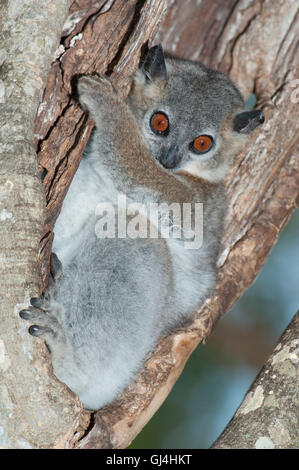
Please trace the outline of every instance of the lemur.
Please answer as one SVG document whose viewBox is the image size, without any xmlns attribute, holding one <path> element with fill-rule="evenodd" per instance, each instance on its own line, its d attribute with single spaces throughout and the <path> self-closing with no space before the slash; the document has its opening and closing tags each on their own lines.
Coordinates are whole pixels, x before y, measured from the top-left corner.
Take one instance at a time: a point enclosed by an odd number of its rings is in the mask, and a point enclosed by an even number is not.
<svg viewBox="0 0 299 470">
<path fill-rule="evenodd" d="M 264 121 L 263 110 L 246 111 L 243 99 L 231 80 L 219 71 L 212 70 L 199 63 L 164 56 L 161 45 L 148 50 L 141 66 L 136 73 L 128 99 L 124 102 L 107 77 L 83 76 L 78 79 L 77 88 L 80 105 L 90 114 L 95 124 L 93 135 L 64 201 L 63 207 L 54 229 L 55 234 L 51 264 L 52 282 L 40 299 L 31 299 L 31 306 L 20 313 L 21 317 L 32 322 L 28 333 L 45 339 L 51 353 L 54 375 L 78 395 L 86 408 L 95 410 L 112 401 L 131 383 L 148 355 L 160 338 L 195 313 L 212 293 L 217 279 L 216 264 L 227 204 L 224 191 L 224 180 L 236 157 L 243 147 L 249 133 Z M 165 213 L 173 234 L 175 226 L 173 214 L 168 210 L 156 219 L 143 212 L 138 217 L 158 237 L 118 237 L 117 217 L 122 209 L 118 204 L 120 196 L 125 197 L 128 204 L 140 204 L 147 208 L 152 204 L 166 208 L 176 203 L 183 212 L 184 204 L 192 206 L 191 214 L 193 234 L 198 230 L 194 221 L 196 213 L 193 206 L 200 204 L 202 208 L 202 243 L 193 249 L 186 248 L 187 236 L 182 229 L 177 236 L 162 237 L 160 222 Z M 114 220 L 105 220 L 113 227 L 115 238 L 97 236 L 98 206 L 109 203 L 115 208 Z M 128 219 L 134 224 L 132 213 Z"/>
</svg>

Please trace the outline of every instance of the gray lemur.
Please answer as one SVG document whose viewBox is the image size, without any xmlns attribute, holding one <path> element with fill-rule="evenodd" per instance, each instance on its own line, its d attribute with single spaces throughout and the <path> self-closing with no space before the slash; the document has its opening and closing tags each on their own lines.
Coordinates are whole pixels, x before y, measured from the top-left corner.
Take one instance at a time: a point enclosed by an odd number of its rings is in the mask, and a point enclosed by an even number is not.
<svg viewBox="0 0 299 470">
<path fill-rule="evenodd" d="M 107 77 L 85 76 L 78 79 L 77 88 L 80 103 L 90 114 L 96 126 L 89 145 L 64 201 L 63 208 L 55 226 L 55 236 L 51 261 L 52 282 L 41 298 L 31 300 L 31 306 L 20 313 L 21 317 L 31 321 L 30 334 L 44 338 L 51 353 L 54 375 L 78 395 L 86 408 L 95 410 L 112 401 L 129 385 L 160 337 L 195 313 L 213 290 L 217 275 L 216 263 L 226 206 L 223 187 L 223 181 L 246 140 L 247 135 L 264 120 L 262 111 L 246 112 L 242 97 L 230 80 L 220 72 L 209 69 L 200 64 L 164 56 L 161 46 L 155 46 L 148 51 L 141 67 L 137 72 L 127 101 L 122 101 Z M 167 210 L 155 220 L 143 213 L 137 221 L 145 220 L 148 228 L 157 230 L 158 237 L 120 237 L 116 221 L 119 214 L 118 197 L 125 194 L 128 203 L 139 203 L 146 207 L 152 204 L 178 204 L 181 209 L 186 202 L 192 209 L 192 226 L 195 230 L 193 205 L 203 203 L 203 234 L 201 246 L 187 250 L 185 233 L 181 231 L 181 236 L 161 237 L 161 227 L 156 225 L 166 216 L 174 234 L 173 212 Z M 116 231 L 116 237 L 106 238 L 97 236 L 98 203 L 110 203 L 117 208 L 112 224 Z M 135 220 L 130 214 L 129 223 Z"/>
</svg>

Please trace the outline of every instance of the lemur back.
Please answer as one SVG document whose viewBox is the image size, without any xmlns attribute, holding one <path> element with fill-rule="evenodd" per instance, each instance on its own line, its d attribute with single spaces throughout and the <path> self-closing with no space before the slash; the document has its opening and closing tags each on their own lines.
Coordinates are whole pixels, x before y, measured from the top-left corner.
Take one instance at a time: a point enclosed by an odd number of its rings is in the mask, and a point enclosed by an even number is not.
<svg viewBox="0 0 299 470">
<path fill-rule="evenodd" d="M 217 276 L 216 264 L 226 205 L 223 187 L 223 180 L 246 139 L 246 135 L 264 120 L 262 111 L 246 112 L 241 95 L 229 79 L 219 72 L 208 69 L 200 64 L 171 58 L 164 59 L 162 48 L 158 45 L 148 51 L 141 68 L 137 72 L 127 103 L 121 99 L 106 77 L 81 77 L 78 81 L 79 101 L 95 121 L 95 131 L 65 199 L 61 213 L 56 223 L 51 265 L 52 283 L 41 299 L 32 299 L 30 308 L 22 311 L 21 316 L 35 324 L 29 328 L 30 334 L 44 338 L 51 352 L 54 374 L 76 392 L 86 408 L 97 409 L 115 399 L 132 380 L 158 339 L 198 310 L 203 302 L 213 291 Z M 124 236 L 119 220 L 130 204 L 134 209 L 125 215 L 133 236 Z M 189 231 L 176 224 L 175 209 L 180 221 L 184 220 L 185 208 L 190 209 Z M 105 225 L 110 227 L 110 234 L 105 239 L 98 233 Z M 166 220 L 170 236 L 164 238 L 161 225 Z M 143 223 L 148 235 L 143 238 L 137 230 Z M 159 207 L 159 213 L 146 211 L 149 207 Z M 136 203 L 143 207 L 136 218 Z M 115 211 L 102 210 L 111 206 Z"/>
</svg>

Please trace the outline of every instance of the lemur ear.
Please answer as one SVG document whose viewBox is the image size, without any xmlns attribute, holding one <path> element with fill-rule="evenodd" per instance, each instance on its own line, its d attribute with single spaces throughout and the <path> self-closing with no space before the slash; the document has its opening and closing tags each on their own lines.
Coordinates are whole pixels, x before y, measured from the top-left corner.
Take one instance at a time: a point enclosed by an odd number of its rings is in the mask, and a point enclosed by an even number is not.
<svg viewBox="0 0 299 470">
<path fill-rule="evenodd" d="M 167 78 L 167 71 L 166 66 L 163 49 L 160 44 L 151 48 L 150 48 L 146 54 L 142 63 L 141 69 L 145 75 L 148 80 L 152 82 L 156 79 L 160 78 L 166 80 Z"/>
<path fill-rule="evenodd" d="M 263 110 L 253 110 L 255 111 L 250 111 L 241 113 L 236 115 L 234 121 L 234 131 L 238 132 L 242 134 L 248 134 L 250 133 L 257 127 L 261 124 L 264 123 L 265 119 Z"/>
</svg>

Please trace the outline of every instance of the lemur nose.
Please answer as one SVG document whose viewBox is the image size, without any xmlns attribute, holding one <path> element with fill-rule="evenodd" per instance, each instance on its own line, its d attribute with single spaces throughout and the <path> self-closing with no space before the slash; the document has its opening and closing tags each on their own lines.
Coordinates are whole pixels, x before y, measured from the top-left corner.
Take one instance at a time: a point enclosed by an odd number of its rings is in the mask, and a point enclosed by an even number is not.
<svg viewBox="0 0 299 470">
<path fill-rule="evenodd" d="M 178 147 L 176 144 L 172 146 L 166 151 L 161 155 L 160 162 L 164 167 L 170 169 L 175 167 L 178 163 L 180 159 L 179 155 L 178 154 Z"/>
</svg>

